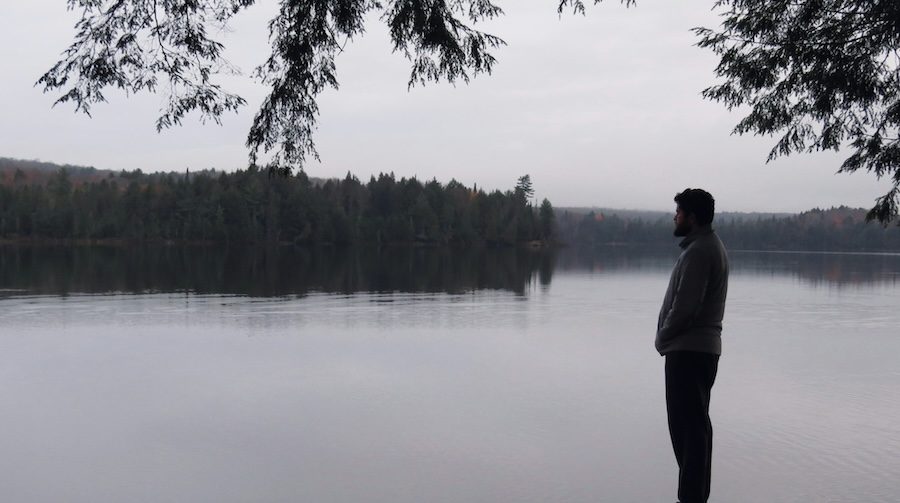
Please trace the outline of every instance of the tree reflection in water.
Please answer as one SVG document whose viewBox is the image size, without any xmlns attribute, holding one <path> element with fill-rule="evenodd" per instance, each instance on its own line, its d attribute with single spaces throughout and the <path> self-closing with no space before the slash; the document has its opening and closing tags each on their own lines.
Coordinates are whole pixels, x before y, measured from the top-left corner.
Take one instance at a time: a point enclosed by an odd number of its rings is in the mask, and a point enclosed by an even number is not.
<svg viewBox="0 0 900 503">
<path fill-rule="evenodd" d="M 792 276 L 811 284 L 824 284 L 842 286 L 869 284 L 897 284 L 900 280 L 900 253 L 879 253 L 783 252 L 730 250 L 729 255 L 732 274 L 783 276 Z M 556 266 L 559 271 L 591 271 L 595 273 L 634 272 L 648 272 L 668 275 L 680 251 L 677 246 L 667 247 L 640 248 L 634 247 L 611 247 L 595 249 L 570 249 L 560 254 Z"/>
<path fill-rule="evenodd" d="M 535 286 L 548 287 L 555 273 L 585 274 L 645 273 L 667 275 L 679 251 L 677 247 L 643 248 L 615 247 L 592 249 L 569 248 L 556 251 L 523 249 L 395 247 L 373 248 L 220 247 L 210 246 L 46 246 L 0 245 L 0 296 L 28 294 L 61 295 L 80 293 L 125 293 L 190 292 L 200 294 L 246 295 L 259 297 L 301 295 L 311 292 L 351 294 L 357 292 L 442 292 L 455 294 L 479 290 L 503 290 L 525 295 Z M 732 274 L 792 276 L 808 283 L 844 286 L 867 284 L 896 284 L 900 279 L 900 254 L 837 254 L 806 252 L 769 252 L 731 251 Z"/>
<path fill-rule="evenodd" d="M 213 246 L 36 246 L 10 245 L 0 247 L 0 291 L 20 294 L 125 293 L 179 292 L 184 291 L 202 294 L 230 294 L 268 297 L 319 292 L 348 294 L 356 292 L 434 292 L 461 293 L 474 290 L 495 289 L 525 294 L 533 284 L 549 285 L 553 274 L 555 253 L 544 250 L 516 249 L 394 247 L 376 248 L 217 247 Z"/>
</svg>

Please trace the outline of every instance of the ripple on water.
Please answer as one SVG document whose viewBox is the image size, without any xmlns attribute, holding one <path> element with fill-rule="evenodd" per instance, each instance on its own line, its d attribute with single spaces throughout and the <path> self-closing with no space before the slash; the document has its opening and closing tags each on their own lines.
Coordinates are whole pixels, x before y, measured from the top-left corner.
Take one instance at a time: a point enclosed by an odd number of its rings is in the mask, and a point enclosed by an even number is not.
<svg viewBox="0 0 900 503">
<path fill-rule="evenodd" d="M 265 323 L 270 326 L 334 325 L 352 326 L 361 324 L 415 326 L 491 327 L 520 321 L 524 318 L 537 319 L 541 317 L 541 306 L 526 305 L 520 297 L 508 292 L 484 291 L 464 294 L 384 292 L 345 294 L 314 293 L 302 296 L 257 298 L 235 295 L 209 295 L 186 292 L 176 293 L 111 294 L 55 296 L 25 295 L 5 298 L 0 318 L 9 325 L 107 324 L 165 324 L 234 323 Z"/>
<path fill-rule="evenodd" d="M 839 375 L 826 373 L 815 376 L 799 373 L 767 393 L 770 403 L 761 403 L 741 417 L 728 416 L 727 420 L 717 422 L 717 463 L 729 472 L 742 474 L 748 480 L 767 481 L 774 498 L 784 502 L 785 495 L 800 490 L 796 481 L 803 480 L 803 496 L 812 501 L 861 501 L 896 502 L 895 480 L 900 479 L 900 464 L 896 455 L 900 450 L 900 426 L 895 420 L 900 404 L 896 391 L 899 372 L 871 369 Z M 720 408 L 727 412 L 727 403 Z"/>
</svg>

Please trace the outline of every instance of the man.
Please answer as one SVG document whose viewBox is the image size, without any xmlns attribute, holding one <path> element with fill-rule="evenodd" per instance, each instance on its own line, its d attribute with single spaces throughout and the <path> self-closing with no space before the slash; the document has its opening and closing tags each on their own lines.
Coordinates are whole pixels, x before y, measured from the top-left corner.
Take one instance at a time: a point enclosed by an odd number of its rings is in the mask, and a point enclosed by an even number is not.
<svg viewBox="0 0 900 503">
<path fill-rule="evenodd" d="M 714 198 L 705 190 L 688 188 L 675 196 L 676 207 L 674 235 L 684 238 L 679 245 L 683 250 L 674 267 L 659 316 L 655 345 L 659 353 L 665 357 L 665 377 L 668 424 L 673 447 L 679 470 L 678 496 L 680 503 L 705 503 L 709 497 L 712 447 L 712 428 L 709 416 L 710 393 L 716 376 L 721 346 L 721 334 L 728 279 L 728 261 L 725 247 L 711 227 L 714 215 Z"/>
</svg>

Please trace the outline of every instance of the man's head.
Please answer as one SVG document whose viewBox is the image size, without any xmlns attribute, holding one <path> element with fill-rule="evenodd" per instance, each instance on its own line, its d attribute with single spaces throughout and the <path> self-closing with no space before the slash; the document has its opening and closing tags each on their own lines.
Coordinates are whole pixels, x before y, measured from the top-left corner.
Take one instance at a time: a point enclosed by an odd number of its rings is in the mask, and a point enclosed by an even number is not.
<svg viewBox="0 0 900 503">
<path fill-rule="evenodd" d="M 714 216 L 715 202 L 712 196 L 704 190 L 687 188 L 683 192 L 676 194 L 674 200 L 677 204 L 675 218 L 674 216 L 675 226 L 674 235 L 679 237 L 686 236 L 695 229 L 712 223 Z"/>
</svg>

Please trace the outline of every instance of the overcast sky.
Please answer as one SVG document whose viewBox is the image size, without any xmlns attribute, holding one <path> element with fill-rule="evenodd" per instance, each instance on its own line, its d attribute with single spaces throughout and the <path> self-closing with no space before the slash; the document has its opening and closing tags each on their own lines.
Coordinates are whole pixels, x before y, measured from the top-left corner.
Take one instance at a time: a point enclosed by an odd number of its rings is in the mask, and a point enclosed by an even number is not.
<svg viewBox="0 0 900 503">
<path fill-rule="evenodd" d="M 844 204 L 868 207 L 891 186 L 869 174 L 835 174 L 843 157 L 835 153 L 806 154 L 764 163 L 774 139 L 729 135 L 740 115 L 699 97 L 702 89 L 714 83 L 715 56 L 696 47 L 691 27 L 719 24 L 710 0 L 640 0 L 637 7 L 625 8 L 614 0 L 587 9 L 587 16 L 556 14 L 556 0 L 496 0 L 507 14 L 482 27 L 510 44 L 495 53 L 499 61 L 492 75 L 479 77 L 468 85 L 433 84 L 408 91 L 409 63 L 401 54 L 393 54 L 385 26 L 376 16 L 369 20 L 366 35 L 350 43 L 336 61 L 341 89 L 323 93 L 316 141 L 322 160 L 305 166 L 310 176 L 341 177 L 350 171 L 364 181 L 380 172 L 445 182 L 451 179 L 488 189 L 511 189 L 520 175 L 531 174 L 538 198 L 548 198 L 557 206 L 592 206 L 670 210 L 674 193 L 688 187 L 704 187 L 715 195 L 720 211 L 796 211 Z M 33 85 L 71 42 L 76 14 L 67 11 L 63 0 L 3 2 L 0 12 L 0 156 L 93 166 L 101 169 L 159 171 L 213 168 L 230 171 L 247 166 L 246 132 L 267 90 L 247 76 L 269 54 L 266 23 L 278 9 L 275 0 L 262 0 L 233 20 L 230 32 L 218 36 L 228 47 L 226 55 L 245 75 L 221 79 L 227 88 L 245 97 L 249 104 L 238 114 L 227 115 L 222 126 L 201 123 L 192 115 L 182 126 L 156 134 L 154 122 L 163 103 L 161 96 L 108 93 L 109 103 L 94 106 L 92 118 L 74 113 L 71 105 L 51 106 L 56 97 Z"/>
</svg>

